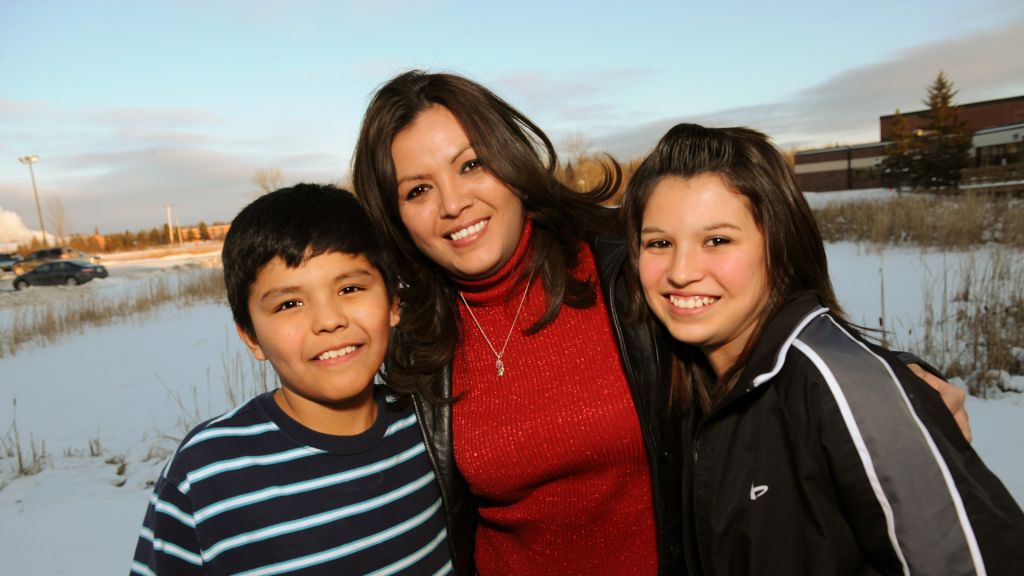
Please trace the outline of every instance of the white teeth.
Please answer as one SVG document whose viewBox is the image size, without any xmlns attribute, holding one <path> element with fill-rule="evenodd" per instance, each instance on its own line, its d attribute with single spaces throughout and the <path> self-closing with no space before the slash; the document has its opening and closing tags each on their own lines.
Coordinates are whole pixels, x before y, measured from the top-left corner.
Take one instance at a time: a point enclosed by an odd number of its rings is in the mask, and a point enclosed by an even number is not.
<svg viewBox="0 0 1024 576">
<path fill-rule="evenodd" d="M 477 223 L 451 234 L 450 237 L 453 241 L 457 241 L 481 230 L 486 226 L 490 219 L 486 219 Z"/>
<path fill-rule="evenodd" d="M 718 301 L 720 298 L 702 296 L 690 297 L 683 297 L 670 295 L 669 298 L 673 306 L 685 309 L 695 309 L 704 307 Z"/>
<path fill-rule="evenodd" d="M 325 352 L 317 357 L 318 360 L 327 360 L 337 358 L 346 355 L 355 351 L 357 347 L 355 346 L 348 346 L 337 350 L 333 350 Z"/>
</svg>

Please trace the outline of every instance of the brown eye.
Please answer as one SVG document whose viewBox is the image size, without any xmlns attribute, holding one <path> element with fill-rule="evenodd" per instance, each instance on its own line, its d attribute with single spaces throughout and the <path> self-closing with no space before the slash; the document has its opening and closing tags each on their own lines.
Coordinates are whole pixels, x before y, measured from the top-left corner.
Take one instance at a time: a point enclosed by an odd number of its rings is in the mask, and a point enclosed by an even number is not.
<svg viewBox="0 0 1024 576">
<path fill-rule="evenodd" d="M 282 311 L 290 309 L 301 306 L 301 302 L 297 300 L 288 300 L 277 305 L 274 310 L 276 312 Z"/>
<path fill-rule="evenodd" d="M 412 188 L 406 193 L 405 197 L 407 201 L 413 200 L 423 194 L 429 190 L 429 185 L 422 184 Z"/>
</svg>

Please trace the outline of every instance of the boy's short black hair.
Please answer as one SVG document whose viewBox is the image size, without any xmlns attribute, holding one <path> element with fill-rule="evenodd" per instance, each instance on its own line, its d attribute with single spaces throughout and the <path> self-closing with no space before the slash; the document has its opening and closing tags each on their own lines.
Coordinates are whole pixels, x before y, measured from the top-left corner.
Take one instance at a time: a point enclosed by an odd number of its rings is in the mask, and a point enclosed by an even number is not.
<svg viewBox="0 0 1024 576">
<path fill-rule="evenodd" d="M 242 209 L 232 222 L 222 249 L 224 277 L 229 302 L 235 322 L 252 337 L 256 337 L 247 304 L 251 288 L 261 270 L 275 257 L 279 257 L 290 267 L 298 267 L 309 258 L 331 252 L 363 256 L 379 271 L 385 283 L 389 299 L 395 297 L 398 279 L 393 257 L 381 241 L 378 233 L 373 227 L 364 209 L 352 193 L 334 186 L 302 183 L 266 194 Z"/>
</svg>

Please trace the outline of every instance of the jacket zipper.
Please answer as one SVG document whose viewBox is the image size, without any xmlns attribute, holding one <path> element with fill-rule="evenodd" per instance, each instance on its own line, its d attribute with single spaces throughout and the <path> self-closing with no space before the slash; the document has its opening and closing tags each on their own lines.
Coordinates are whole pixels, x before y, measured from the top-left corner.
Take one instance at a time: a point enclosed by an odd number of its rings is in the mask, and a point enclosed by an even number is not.
<svg viewBox="0 0 1024 576">
<path fill-rule="evenodd" d="M 698 425 L 694 433 L 693 442 L 693 463 L 691 495 L 691 499 L 694 527 L 694 531 L 697 542 L 697 553 L 699 565 L 703 575 L 710 575 L 705 562 L 705 557 L 702 534 L 702 527 L 698 520 L 697 489 L 697 467 L 699 460 L 700 447 L 702 438 L 701 431 L 702 425 Z"/>
</svg>

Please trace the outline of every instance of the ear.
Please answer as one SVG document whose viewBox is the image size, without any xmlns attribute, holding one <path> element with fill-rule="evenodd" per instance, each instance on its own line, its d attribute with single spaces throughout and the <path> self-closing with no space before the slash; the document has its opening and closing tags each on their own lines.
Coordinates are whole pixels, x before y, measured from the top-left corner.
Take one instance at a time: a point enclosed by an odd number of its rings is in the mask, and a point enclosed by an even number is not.
<svg viewBox="0 0 1024 576">
<path fill-rule="evenodd" d="M 400 320 L 400 301 L 397 295 L 392 299 L 391 309 L 389 313 L 389 324 L 391 328 L 395 327 L 399 324 Z"/>
<path fill-rule="evenodd" d="M 268 360 L 255 338 L 247 333 L 238 323 L 235 324 L 236 330 L 240 338 L 257 360 L 263 361 Z"/>
</svg>

